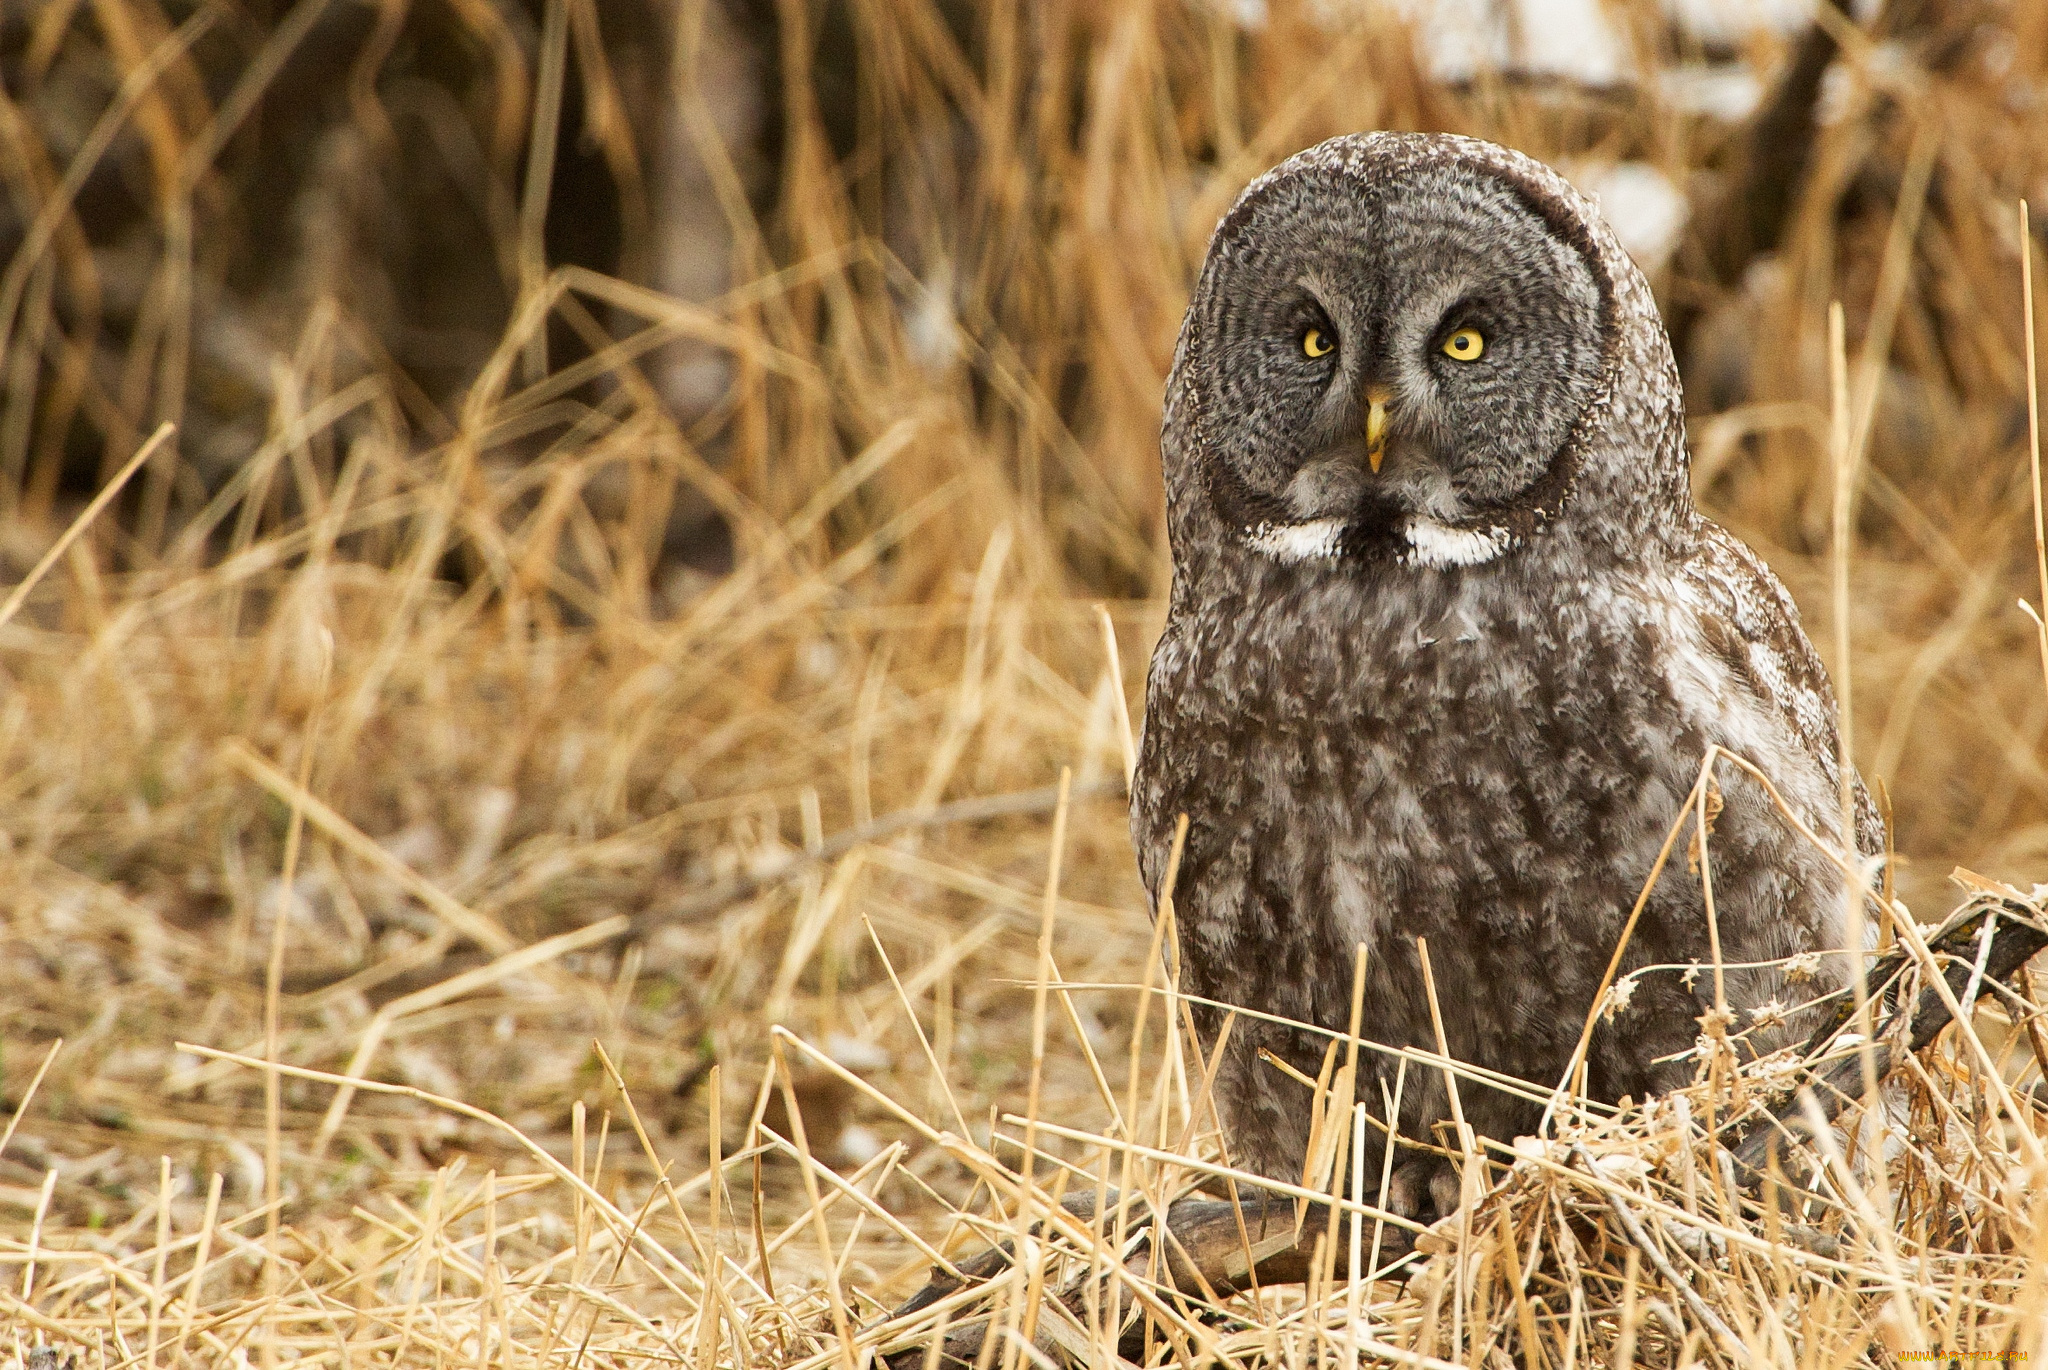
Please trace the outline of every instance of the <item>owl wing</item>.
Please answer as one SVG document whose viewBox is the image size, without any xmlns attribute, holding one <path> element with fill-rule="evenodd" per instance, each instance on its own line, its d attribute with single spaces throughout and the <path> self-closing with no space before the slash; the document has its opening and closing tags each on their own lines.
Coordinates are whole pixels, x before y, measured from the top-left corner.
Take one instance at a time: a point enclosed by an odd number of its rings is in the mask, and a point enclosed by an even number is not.
<svg viewBox="0 0 2048 1370">
<path fill-rule="evenodd" d="M 1709 649 L 1777 715 L 1820 768 L 1831 791 L 1839 791 L 1837 705 L 1828 676 L 1801 624 L 1797 606 L 1783 584 L 1756 553 L 1739 539 L 1712 522 L 1702 519 L 1699 550 L 1683 569 L 1687 586 L 1698 598 L 1701 626 Z M 1884 851 L 1883 823 L 1860 776 L 1853 777 L 1858 849 L 1871 856 Z"/>
</svg>

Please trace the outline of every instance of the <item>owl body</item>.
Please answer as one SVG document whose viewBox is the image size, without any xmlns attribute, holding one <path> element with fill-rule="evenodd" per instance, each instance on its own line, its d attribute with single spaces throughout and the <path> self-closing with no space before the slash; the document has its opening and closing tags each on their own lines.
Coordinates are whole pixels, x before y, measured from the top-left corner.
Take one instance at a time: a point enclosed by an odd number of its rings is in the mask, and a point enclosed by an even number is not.
<svg viewBox="0 0 2048 1370">
<path fill-rule="evenodd" d="M 1368 948 L 1361 1035 L 1387 1047 L 1435 1048 L 1416 939 L 1426 938 L 1450 1054 L 1527 1084 L 1520 1092 L 1462 1084 L 1462 1111 L 1478 1133 L 1504 1140 L 1531 1128 L 1568 1061 L 1620 931 L 1714 742 L 1756 762 L 1803 821 L 1827 838 L 1839 828 L 1832 695 L 1788 597 L 1758 558 L 1692 508 L 1675 365 L 1645 284 L 1587 203 L 1541 165 L 1491 145 L 1447 137 L 1365 135 L 1311 149 L 1252 186 L 1219 228 L 1177 351 L 1163 437 L 1175 569 L 1167 625 L 1152 659 L 1132 818 L 1142 875 L 1158 897 L 1177 816 L 1190 820 L 1174 893 L 1184 990 L 1206 999 L 1341 1032 L 1348 1018 L 1356 945 Z M 1842 884 L 1834 866 L 1793 832 L 1753 780 L 1727 776 L 1709 851 L 1722 960 L 1735 966 L 1841 945 Z M 1313 1077 L 1328 1038 L 1260 1018 L 1239 1017 L 1215 1089 L 1234 1160 L 1274 1178 L 1300 1178 L 1309 1127 L 1310 1092 L 1257 1055 L 1262 1047 Z M 1629 1005 L 1594 1036 L 1588 1085 L 1609 1100 L 1684 1084 L 1713 978 L 1646 973 Z M 1705 898 L 1681 847 L 1654 889 L 1623 966 L 1684 966 L 1709 959 Z M 1450 1112 L 1441 1071 L 1408 1069 L 1397 1130 L 1425 1141 Z M 1725 976 L 1738 1030 L 1770 999 L 1798 999 L 1774 967 L 1743 967 Z M 1396 1201 L 1417 1212 L 1444 1202 L 1443 1168 L 1418 1151 L 1401 1157 Z M 1397 1084 L 1394 1057 L 1375 1052 L 1359 1096 L 1378 1115 Z M 1881 844 L 1859 787 L 1859 845 Z M 1207 1008 L 1197 1022 L 1213 1040 L 1224 1010 Z"/>
</svg>

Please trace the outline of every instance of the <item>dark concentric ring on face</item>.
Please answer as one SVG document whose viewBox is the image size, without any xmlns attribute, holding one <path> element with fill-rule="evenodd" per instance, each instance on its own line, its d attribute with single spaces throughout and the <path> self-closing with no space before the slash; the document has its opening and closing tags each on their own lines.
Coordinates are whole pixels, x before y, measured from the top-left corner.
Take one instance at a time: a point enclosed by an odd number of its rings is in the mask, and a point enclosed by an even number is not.
<svg viewBox="0 0 2048 1370">
<path fill-rule="evenodd" d="M 1374 138 L 1305 153 L 1252 187 L 1217 228 L 1190 316 L 1185 364 L 1194 397 L 1201 482 L 1218 519 L 1253 550 L 1289 560 L 1405 556 L 1430 564 L 1473 565 L 1532 535 L 1568 501 L 1589 427 L 1615 361 L 1613 288 L 1581 202 L 1548 171 L 1495 149 L 1419 150 L 1397 138 Z M 1461 328 L 1483 339 L 1476 356 L 1460 360 L 1443 343 Z M 1367 449 L 1368 417 L 1385 434 L 1384 451 Z"/>
</svg>

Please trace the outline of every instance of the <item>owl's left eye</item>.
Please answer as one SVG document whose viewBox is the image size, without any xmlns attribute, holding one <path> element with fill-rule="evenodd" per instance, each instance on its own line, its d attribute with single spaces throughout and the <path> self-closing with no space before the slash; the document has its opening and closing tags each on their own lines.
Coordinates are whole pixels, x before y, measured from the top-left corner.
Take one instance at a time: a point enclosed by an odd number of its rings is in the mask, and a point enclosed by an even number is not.
<svg viewBox="0 0 2048 1370">
<path fill-rule="evenodd" d="M 1445 340 L 1441 349 L 1446 355 L 1456 360 L 1465 361 L 1477 360 L 1485 351 L 1485 339 L 1478 329 L 1469 326 L 1458 329 Z"/>
<path fill-rule="evenodd" d="M 1321 328 L 1310 327 L 1302 334 L 1301 345 L 1306 355 L 1312 358 L 1321 358 L 1335 350 L 1336 342 L 1334 337 Z"/>
</svg>

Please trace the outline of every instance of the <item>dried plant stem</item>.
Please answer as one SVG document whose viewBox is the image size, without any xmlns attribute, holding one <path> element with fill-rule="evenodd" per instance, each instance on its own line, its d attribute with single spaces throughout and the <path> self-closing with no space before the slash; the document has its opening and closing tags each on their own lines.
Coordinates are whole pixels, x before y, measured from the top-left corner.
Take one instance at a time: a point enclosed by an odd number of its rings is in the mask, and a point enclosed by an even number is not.
<svg viewBox="0 0 2048 1370">
<path fill-rule="evenodd" d="M 1104 637 L 1107 677 L 1111 687 L 1123 767 L 1124 788 L 1127 794 L 1133 781 L 1136 762 L 1136 745 L 1128 700 L 1124 691 L 1121 663 L 1114 623 L 1106 606 L 1098 603 L 1094 607 Z"/>
<path fill-rule="evenodd" d="M 774 1057 L 785 1105 L 794 1133 L 794 1142 L 805 1160 L 801 1173 L 824 1268 L 829 1272 L 826 1284 L 833 1326 L 838 1338 L 844 1370 L 858 1370 L 859 1357 L 854 1342 L 851 1321 L 837 1275 L 838 1266 L 833 1253 L 829 1227 L 823 1211 L 815 1169 L 808 1162 L 812 1155 L 795 1090 L 795 1085 L 781 1048 L 781 1038 L 773 1042 Z"/>
<path fill-rule="evenodd" d="M 1173 921 L 1173 894 L 1189 828 L 1189 817 L 1184 813 L 1178 816 L 1155 913 L 1151 941 L 1145 956 L 1132 1032 L 1124 1114 L 1131 1126 L 1122 1141 L 1122 1155 L 1116 1192 L 1121 1196 L 1131 1193 L 1133 1167 L 1139 1152 L 1136 1130 L 1139 1121 L 1138 1090 L 1143 1074 L 1141 1066 L 1144 1036 L 1154 981 L 1161 964 L 1161 948 Z M 1113 1285 L 1103 1328 L 1096 1330 L 1098 1337 L 1110 1337 L 1121 1324 L 1120 1286 Z M 1127 1249 L 1129 1204 L 1118 1203 L 1113 1252 L 1120 1253 Z M 1090 1280 L 1099 1279 L 1102 1272 L 1091 1253 Z M 1106 1268 L 1118 1269 L 1118 1260 L 1114 1257 Z M 1170 1035 L 1175 1029 L 1170 1019 L 1165 1028 Z"/>
<path fill-rule="evenodd" d="M 19 611 L 35 587 L 78 538 L 123 489 L 128 481 L 175 432 L 174 426 L 167 423 L 160 426 L 119 471 L 101 489 L 0 604 L 0 627 L 10 622 Z"/>
<path fill-rule="evenodd" d="M 2022 199 L 2018 205 L 2019 239 L 2018 245 L 2022 276 L 2023 337 L 2033 529 L 2038 584 L 2042 609 L 2036 612 L 2021 599 L 2020 606 L 2035 622 L 2045 685 L 2048 685 L 2048 625 L 2041 616 L 2048 611 L 2048 529 L 2044 529 L 2039 390 L 2032 269 L 2033 249 L 2027 200 Z"/>
<path fill-rule="evenodd" d="M 1355 1368 L 1359 1362 L 1359 1335 L 1363 1308 L 1366 1267 L 1364 1256 L 1363 1215 L 1355 1210 L 1349 1215 L 1349 1241 L 1346 1294 L 1346 1343 L 1348 1363 Z M 1353 1105 L 1352 1121 L 1350 1190 L 1354 1201 L 1364 1202 L 1366 1106 L 1363 1102 Z M 1389 1155 L 1394 1148 L 1391 1137 L 1385 1146 Z"/>
<path fill-rule="evenodd" d="M 211 1176 L 191 1271 L 186 1286 L 178 1335 L 171 1348 L 171 1354 L 174 1360 L 181 1355 L 191 1336 L 195 1316 L 201 1304 L 203 1282 L 209 1266 L 209 1256 L 218 1221 L 224 1175 L 216 1171 Z"/>
<path fill-rule="evenodd" d="M 1661 1246 L 1645 1231 L 1629 1203 L 1617 1191 L 1609 1190 L 1605 1195 L 1607 1203 L 1626 1233 L 1632 1246 L 1649 1259 L 1659 1275 L 1685 1305 L 1696 1321 L 1719 1338 L 1726 1351 L 1739 1365 L 1750 1364 L 1748 1349 L 1729 1327 L 1701 1298 L 1689 1282 L 1672 1267 Z M 1593 1160 L 1582 1148 L 1573 1147 L 1573 1160 L 1588 1172 L 1598 1174 Z"/>
<path fill-rule="evenodd" d="M 1639 1286 L 1642 1249 L 1631 1241 L 1625 1259 L 1623 1274 L 1623 1298 L 1615 1354 L 1613 1364 L 1618 1367 L 1632 1367 L 1635 1363 L 1635 1349 L 1640 1323 Z"/>
<path fill-rule="evenodd" d="M 45 1052 L 42 1060 L 24 1092 L 4 1130 L 0 1132 L 0 1155 L 4 1155 L 6 1150 L 23 1118 L 27 1116 L 30 1105 L 50 1068 L 64 1044 L 64 1039 L 60 1037 L 54 1040 Z"/>
<path fill-rule="evenodd" d="M 54 1166 L 46 1169 L 34 1209 L 34 1215 L 30 1229 L 23 1266 L 20 1300 L 24 1305 L 30 1304 L 33 1298 L 42 1231 L 58 1176 L 58 1170 Z"/>
<path fill-rule="evenodd" d="M 156 1370 L 160 1337 L 166 1267 L 170 1237 L 170 1203 L 172 1191 L 171 1163 L 168 1156 L 160 1157 L 154 1257 L 149 1293 L 150 1303 L 145 1364 L 152 1370 Z"/>
<path fill-rule="evenodd" d="M 1852 428 L 1842 305 L 1836 300 L 1829 311 L 1829 348 L 1832 403 L 1831 444 L 1834 472 L 1832 572 L 1836 664 L 1838 811 L 1840 841 L 1845 860 L 1842 890 L 1844 950 L 1849 960 L 1865 1110 L 1879 1106 L 1873 1014 L 1863 974 L 1868 883 L 1861 866 L 1854 745 L 1850 586 L 1854 547 L 1854 511 L 1859 475 L 1868 435 L 1867 413 Z M 1868 378 L 1863 408 L 1874 413 L 1878 378 L 1886 361 L 1880 350 L 1888 346 L 1888 332 L 1866 340 L 1864 369 Z M 1889 1208 L 1889 1184 L 1882 1159 L 1871 1168 L 1872 1180 Z M 1897 268 L 1894 295 L 1902 288 L 1903 268 Z M 1895 307 L 1894 300 L 1887 300 L 1886 323 Z M 1888 248 L 1887 262 L 1901 254 Z M 1919 179 L 1924 194 L 1925 172 Z M 1895 236 L 1903 216 L 1894 223 Z"/>
<path fill-rule="evenodd" d="M 265 973 L 264 1058 L 274 1064 L 281 1060 L 280 1010 L 286 938 L 293 912 L 304 819 L 304 808 L 295 801 L 290 808 Z M 269 1211 L 265 1229 L 264 1295 L 272 1310 L 276 1308 L 281 1270 L 277 1245 L 282 1186 L 281 1079 L 274 1070 L 265 1075 L 265 1202 Z M 313 707 L 308 715 L 302 737 L 295 795 L 310 794 L 310 779 L 318 744 L 320 716 L 327 696 L 332 669 L 334 644 L 331 632 L 324 625 L 320 628 L 322 649 Z M 275 1366 L 277 1346 L 274 1322 L 267 1322 L 260 1349 L 266 1370 Z"/>
<path fill-rule="evenodd" d="M 863 917 L 863 925 L 903 1008 L 935 1080 L 939 1085 L 961 1135 L 970 1135 L 971 1130 L 943 1069 L 917 1016 L 915 1007 L 896 972 L 893 962 L 882 945 L 871 921 Z"/>
<path fill-rule="evenodd" d="M 1439 1058 L 1447 1063 L 1453 1059 L 1449 1048 L 1425 937 L 1417 936 L 1416 943 Z M 1447 1066 L 1444 1071 L 1445 1083 L 1454 1122 L 1459 1136 L 1461 1152 L 1468 1160 L 1478 1154 L 1478 1148 L 1473 1131 L 1465 1119 L 1456 1073 Z"/>
<path fill-rule="evenodd" d="M 1399 1126 L 1408 1062 L 1405 1057 L 1398 1061 L 1394 1089 L 1389 1096 L 1382 1077 L 1380 1086 L 1389 1133 L 1383 1152 L 1381 1173 L 1374 1206 L 1381 1211 L 1387 1210 L 1397 1146 L 1391 1132 Z M 1380 1257 L 1385 1230 L 1383 1217 L 1375 1216 L 1368 1270 L 1370 1279 L 1381 1278 Z M 1352 1196 L 1363 1203 L 1363 1193 Z"/>
<path fill-rule="evenodd" d="M 1071 786 L 1071 771 L 1062 767 L 1054 813 L 1050 853 L 1037 949 L 1037 971 L 1034 983 L 1030 1042 L 1031 1050 L 1022 1181 L 1028 1191 L 1032 1183 L 1032 1166 L 1036 1148 L 1036 1129 L 1043 1087 L 1047 1001 L 1053 972 L 1053 942 L 1057 919 L 1061 863 L 1064 851 Z"/>
</svg>

